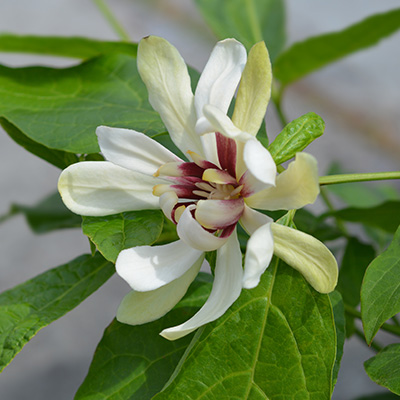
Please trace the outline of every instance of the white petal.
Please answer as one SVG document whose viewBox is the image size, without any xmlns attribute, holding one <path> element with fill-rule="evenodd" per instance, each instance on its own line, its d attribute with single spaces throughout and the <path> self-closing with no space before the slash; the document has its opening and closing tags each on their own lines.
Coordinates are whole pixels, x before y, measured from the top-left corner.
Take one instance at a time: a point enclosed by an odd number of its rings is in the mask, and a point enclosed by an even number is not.
<svg viewBox="0 0 400 400">
<path fill-rule="evenodd" d="M 237 222 L 242 214 L 243 213 L 244 205 L 243 199 L 239 198 L 240 199 L 224 200 L 202 200 L 198 201 L 195 213 L 196 220 L 205 227 L 209 229 L 224 229 Z"/>
<path fill-rule="evenodd" d="M 99 126 L 96 130 L 101 151 L 107 160 L 122 167 L 138 172 L 149 175 L 153 175 L 161 165 L 170 162 L 182 161 L 177 156 L 160 144 L 142 133 L 127 129 L 106 127 L 107 126 Z"/>
<path fill-rule="evenodd" d="M 176 48 L 169 43 L 164 39 L 152 35 L 141 40 L 138 47 L 138 53 L 137 60 L 139 73 L 149 92 L 149 101 L 152 106 L 160 115 L 173 141 L 183 153 L 191 150 L 202 155 L 202 148 L 200 139 L 194 130 L 196 119 L 196 114 L 194 106 L 194 97 L 191 89 L 189 76 L 186 65 Z"/>
<path fill-rule="evenodd" d="M 218 249 L 228 241 L 229 237 L 222 238 L 218 237 L 207 231 L 194 219 L 191 213 L 195 206 L 192 205 L 187 207 L 180 218 L 177 227 L 177 233 L 180 238 L 189 246 L 195 249 L 203 251 L 212 251 Z"/>
<path fill-rule="evenodd" d="M 319 187 L 317 163 L 314 157 L 306 153 L 297 153 L 295 161 L 290 163 L 288 169 L 276 177 L 276 186 L 268 189 L 263 190 L 249 197 L 245 200 L 250 207 L 268 210 L 291 209 L 297 209 L 314 202 L 319 194 Z"/>
<path fill-rule="evenodd" d="M 249 289 L 256 287 L 259 284 L 260 278 L 268 266 L 273 256 L 274 245 L 273 236 L 271 230 L 271 223 L 264 224 L 253 233 L 248 241 L 246 250 L 243 283 L 243 287 Z"/>
<path fill-rule="evenodd" d="M 242 257 L 237 236 L 235 231 L 230 237 L 228 242 L 217 251 L 217 258 L 215 272 L 215 277 L 212 290 L 208 299 L 202 308 L 190 319 L 181 325 L 166 329 L 161 332 L 162 336 L 170 340 L 175 340 L 188 334 L 204 324 L 215 320 L 224 314 L 239 296 L 241 292 L 243 272 L 242 265 Z"/>
<path fill-rule="evenodd" d="M 58 183 L 58 189 L 65 204 L 70 210 L 77 214 L 89 216 L 104 216 L 126 211 L 149 209 L 159 209 L 159 201 L 157 197 L 152 194 L 153 186 L 162 182 L 161 180 L 136 172 L 120 167 L 109 162 L 82 162 L 71 165 L 61 173 Z"/>
<path fill-rule="evenodd" d="M 245 205 L 243 214 L 239 222 L 249 235 L 252 235 L 257 229 L 266 224 L 273 222 L 273 219 L 266 215 L 262 213 L 252 209 L 246 205 Z"/>
<path fill-rule="evenodd" d="M 171 217 L 172 211 L 174 207 L 177 203 L 178 201 L 178 197 L 175 192 L 171 191 L 168 191 L 161 195 L 159 199 L 160 209 L 164 212 L 165 216 L 173 222 Z"/>
<path fill-rule="evenodd" d="M 276 173 L 276 165 L 270 153 L 257 139 L 247 140 L 244 146 L 243 155 L 244 164 L 246 165 L 247 169 L 242 178 L 240 183 L 244 183 L 244 188 L 241 194 L 245 197 L 264 189 L 275 185 Z"/>
<path fill-rule="evenodd" d="M 179 301 L 183 297 L 191 283 L 195 278 L 199 271 L 202 263 L 203 257 L 201 257 L 181 277 L 158 289 L 146 292 L 142 292 L 132 291 L 124 297 L 117 311 L 117 319 L 119 322 L 131 325 L 138 325 L 153 321 L 160 318 L 173 308 Z"/>
<path fill-rule="evenodd" d="M 334 290 L 337 283 L 338 273 L 338 268 L 336 260 L 332 254 L 324 244 L 312 236 L 305 233 L 288 227 L 273 223 L 272 228 L 274 239 L 274 253 L 285 262 L 301 273 L 314 289 L 322 293 L 328 293 Z"/>
<path fill-rule="evenodd" d="M 163 286 L 180 277 L 202 256 L 203 252 L 194 249 L 188 246 L 183 241 L 179 240 L 168 244 L 159 246 L 139 246 L 121 251 L 116 261 L 116 271 L 135 291 L 151 291 Z"/>
<path fill-rule="evenodd" d="M 195 104 L 198 120 L 203 116 L 203 107 L 207 104 L 217 106 L 225 115 L 228 109 L 241 77 L 242 72 L 245 66 L 247 58 L 246 50 L 243 45 L 234 39 L 227 39 L 217 43 L 212 52 L 199 80 L 195 94 Z M 203 133 L 213 132 L 212 127 L 203 125 Z"/>
</svg>

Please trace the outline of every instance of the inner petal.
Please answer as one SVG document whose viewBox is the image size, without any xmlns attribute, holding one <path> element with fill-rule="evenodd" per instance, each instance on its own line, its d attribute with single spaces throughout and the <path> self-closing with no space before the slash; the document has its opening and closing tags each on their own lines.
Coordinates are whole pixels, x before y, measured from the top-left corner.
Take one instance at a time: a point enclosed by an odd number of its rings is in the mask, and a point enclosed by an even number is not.
<svg viewBox="0 0 400 400">
<path fill-rule="evenodd" d="M 236 158 L 237 154 L 236 147 L 236 142 L 232 139 L 225 136 L 218 132 L 216 132 L 217 151 L 220 164 L 222 169 L 227 171 L 232 177 L 236 177 Z"/>
</svg>

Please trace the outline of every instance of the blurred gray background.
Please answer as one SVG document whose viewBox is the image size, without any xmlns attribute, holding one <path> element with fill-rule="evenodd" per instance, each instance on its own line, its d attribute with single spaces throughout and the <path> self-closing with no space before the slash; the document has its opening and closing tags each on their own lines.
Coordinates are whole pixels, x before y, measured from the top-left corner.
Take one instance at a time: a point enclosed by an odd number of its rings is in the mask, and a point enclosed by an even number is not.
<svg viewBox="0 0 400 400">
<path fill-rule="evenodd" d="M 340 161 L 349 172 L 361 172 L 398 170 L 400 158 L 400 55 L 400 34 L 397 33 L 374 47 L 356 54 L 313 74 L 288 88 L 283 106 L 290 120 L 310 111 L 320 114 L 326 122 L 326 133 L 307 149 L 318 158 L 321 175 L 333 161 Z M 117 306 L 129 287 L 115 275 L 111 280 L 76 309 L 40 332 L 16 357 L 0 376 L 0 400 L 71 399 L 85 376 L 95 348 L 105 328 L 114 317 Z M 108 2 L 134 42 L 150 34 L 163 36 L 175 45 L 189 64 L 201 70 L 216 40 L 191 0 L 109 0 Z M 89 250 L 88 241 L 79 230 L 69 230 L 38 236 L 32 234 L 21 215 L 0 224 L 0 291 L 7 289 L 53 267 L 60 265 Z M 90 0 L 0 0 L 0 32 L 6 32 L 47 35 L 84 36 L 110 40 L 119 39 Z M 59 170 L 27 152 L 0 131 L 0 215 L 6 213 L 11 203 L 33 204 L 55 190 Z M 288 44 L 310 36 L 341 29 L 374 13 L 398 7 L 399 0 L 363 0 L 324 2 L 317 0 L 287 0 L 288 28 Z M 369 394 L 381 389 L 370 381 L 364 372 L 362 362 L 374 354 L 354 338 L 347 342 L 337 388 L 334 395 L 336 400 L 351 400 L 362 394 Z M 14 66 L 39 64 L 63 66 L 72 65 L 77 61 L 27 55 L 0 54 L 0 63 Z M 273 107 L 269 108 L 267 119 L 269 135 L 275 136 L 280 129 Z"/>
</svg>

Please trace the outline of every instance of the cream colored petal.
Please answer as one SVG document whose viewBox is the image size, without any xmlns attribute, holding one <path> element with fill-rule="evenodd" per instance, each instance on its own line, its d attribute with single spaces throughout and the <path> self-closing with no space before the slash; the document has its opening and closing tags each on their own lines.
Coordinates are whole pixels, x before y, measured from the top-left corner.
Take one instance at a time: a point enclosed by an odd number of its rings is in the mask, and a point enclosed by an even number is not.
<svg viewBox="0 0 400 400">
<path fill-rule="evenodd" d="M 181 325 L 166 329 L 161 332 L 162 336 L 170 340 L 175 340 L 188 334 L 205 324 L 215 320 L 222 316 L 241 294 L 243 273 L 242 264 L 242 258 L 238 239 L 235 231 L 230 237 L 228 242 L 217 251 L 217 258 L 215 272 L 215 277 L 211 293 L 208 299 L 202 308 L 190 319 Z"/>
<path fill-rule="evenodd" d="M 159 200 L 159 204 L 161 209 L 164 213 L 167 218 L 173 222 L 171 215 L 172 215 L 172 211 L 175 206 L 178 202 L 178 197 L 175 192 L 171 191 L 166 192 L 160 196 Z"/>
<path fill-rule="evenodd" d="M 216 44 L 202 73 L 197 86 L 195 94 L 195 106 L 198 118 L 202 126 L 202 130 L 201 134 L 214 132 L 211 126 L 203 118 L 203 107 L 208 104 L 216 106 L 225 114 L 226 114 L 241 77 L 242 72 L 246 63 L 247 56 L 246 51 L 243 45 L 234 39 L 226 39 Z"/>
<path fill-rule="evenodd" d="M 105 158 L 115 164 L 134 171 L 149 175 L 156 173 L 160 166 L 166 163 L 182 161 L 170 151 L 160 144 L 142 133 L 133 130 L 101 126 L 96 129 L 100 148 Z"/>
<path fill-rule="evenodd" d="M 119 322 L 131 325 L 139 325 L 159 319 L 174 307 L 184 295 L 188 288 L 199 272 L 203 260 L 203 256 L 194 263 L 192 267 L 188 270 L 179 278 L 155 290 L 144 292 L 131 291 L 123 299 L 117 311 L 117 319 Z"/>
<path fill-rule="evenodd" d="M 152 106 L 160 115 L 173 141 L 183 153 L 191 150 L 203 155 L 200 137 L 195 133 L 194 129 L 196 121 L 196 112 L 194 106 L 194 97 L 191 89 L 189 76 L 186 65 L 176 48 L 169 43 L 164 39 L 154 36 L 150 36 L 141 40 L 138 47 L 138 53 L 137 60 L 139 73 L 149 92 L 149 101 Z"/>
<path fill-rule="evenodd" d="M 234 112 L 232 118 L 233 123 L 239 128 L 255 136 L 257 133 L 264 119 L 271 92 L 272 74 L 270 61 L 268 52 L 264 42 L 259 42 L 252 47 L 249 53 L 248 60 L 242 76 L 236 100 Z"/>
<path fill-rule="evenodd" d="M 297 209 L 314 202 L 319 194 L 319 184 L 318 177 L 317 162 L 314 157 L 306 153 L 297 153 L 295 161 L 291 162 L 287 170 L 277 176 L 276 181 L 276 186 L 268 189 L 263 190 L 245 199 L 246 203 L 253 208 L 269 210 L 290 209 Z"/>
<path fill-rule="evenodd" d="M 273 223 L 272 226 L 272 231 L 274 239 L 274 254 L 301 273 L 314 289 L 321 293 L 328 293 L 334 290 L 337 283 L 338 275 L 338 268 L 336 260 L 332 254 L 324 244 L 312 236 L 305 233 L 288 227 Z"/>
<path fill-rule="evenodd" d="M 89 216 L 104 216 L 126 211 L 130 211 L 148 209 L 159 209 L 159 199 L 151 193 L 154 185 L 163 182 L 159 179 L 126 169 L 113 164 L 109 162 L 82 162 L 71 165 L 61 173 L 58 183 L 58 189 L 65 204 L 70 210 L 77 214 Z"/>
<path fill-rule="evenodd" d="M 273 219 L 266 215 L 258 211 L 252 209 L 246 205 L 244 207 L 244 211 L 241 218 L 239 222 L 248 234 L 251 235 L 260 227 L 273 221 Z"/>
</svg>

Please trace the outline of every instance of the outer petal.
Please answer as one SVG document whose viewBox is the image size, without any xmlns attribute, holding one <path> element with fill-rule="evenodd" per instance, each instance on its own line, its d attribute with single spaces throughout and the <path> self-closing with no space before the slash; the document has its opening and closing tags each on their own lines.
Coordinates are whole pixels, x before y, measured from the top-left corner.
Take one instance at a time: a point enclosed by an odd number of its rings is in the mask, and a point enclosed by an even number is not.
<svg viewBox="0 0 400 400">
<path fill-rule="evenodd" d="M 200 257 L 181 277 L 158 289 L 146 292 L 140 292 L 132 291 L 125 296 L 120 305 L 117 312 L 117 320 L 122 323 L 133 325 L 139 325 L 156 320 L 164 315 L 174 307 L 185 294 L 190 284 L 195 278 L 198 273 L 204 257 Z"/>
<path fill-rule="evenodd" d="M 203 251 L 212 251 L 218 249 L 222 246 L 228 241 L 229 237 L 218 237 L 211 233 L 205 230 L 193 217 L 191 211 L 196 207 L 192 205 L 187 207 L 180 218 L 177 227 L 177 233 L 180 238 L 189 246 L 195 249 Z"/>
<path fill-rule="evenodd" d="M 189 149 L 203 155 L 201 141 L 194 131 L 196 120 L 196 113 L 194 107 L 194 98 L 190 84 L 190 78 L 184 61 L 177 50 L 165 40 L 161 38 L 153 36 L 149 36 L 141 40 L 139 44 L 137 61 L 139 73 L 149 92 L 149 101 L 152 106 L 160 115 L 170 134 L 172 140 L 183 153 L 185 154 Z"/>
<path fill-rule="evenodd" d="M 106 159 L 119 166 L 148 175 L 152 175 L 158 170 L 160 166 L 166 163 L 171 162 L 181 161 L 177 156 L 160 144 L 142 133 L 133 130 L 101 126 L 96 129 L 100 148 Z"/>
<path fill-rule="evenodd" d="M 181 325 L 163 330 L 160 335 L 170 340 L 175 340 L 188 334 L 204 324 L 213 321 L 222 316 L 240 295 L 242 287 L 242 280 L 243 274 L 241 253 L 236 231 L 230 237 L 229 241 L 217 251 L 217 258 L 215 272 L 215 277 L 212 290 L 208 299 L 202 308 L 190 319 Z"/>
<path fill-rule="evenodd" d="M 183 275 L 204 253 L 187 246 L 183 241 L 179 240 L 168 244 L 159 246 L 139 246 L 121 251 L 116 261 L 116 271 L 135 291 L 149 291 L 157 289 L 169 283 Z"/>
<path fill-rule="evenodd" d="M 65 204 L 70 210 L 77 214 L 91 216 L 102 216 L 109 215 L 125 211 L 148 209 L 159 209 L 159 202 L 157 197 L 153 196 L 152 189 L 154 185 L 162 182 L 161 180 L 117 166 L 109 162 L 82 162 L 71 165 L 61 173 L 58 183 L 58 189 Z"/>
<path fill-rule="evenodd" d="M 334 290 L 337 283 L 338 273 L 338 267 L 335 258 L 325 245 L 312 236 L 305 233 L 288 227 L 273 223 L 272 228 L 274 239 L 274 253 L 285 262 L 300 272 L 311 285 L 316 290 L 322 293 L 328 293 Z"/>
<path fill-rule="evenodd" d="M 267 49 L 264 42 L 259 42 L 251 48 L 246 66 L 243 73 L 239 88 L 232 120 L 237 127 L 255 136 L 257 134 L 265 115 L 271 92 L 272 75 L 271 66 Z"/>
<path fill-rule="evenodd" d="M 243 197 L 247 197 L 252 194 L 275 185 L 276 173 L 276 165 L 269 151 L 256 139 L 252 139 L 247 141 L 244 146 L 243 155 L 244 164 L 246 165 L 247 169 L 242 176 L 239 183 L 244 184 L 242 192 Z"/>
<path fill-rule="evenodd" d="M 203 108 L 207 103 L 216 106 L 225 114 L 226 114 L 241 77 L 242 72 L 245 66 L 247 57 L 246 50 L 243 45 L 234 39 L 227 39 L 217 43 L 211 54 L 208 62 L 204 69 L 197 86 L 195 94 L 195 106 L 200 125 L 204 123 Z M 213 128 L 208 124 L 204 124 L 202 133 L 214 132 Z"/>
<path fill-rule="evenodd" d="M 240 220 L 241 225 L 246 231 L 251 236 L 257 229 L 266 224 L 273 222 L 273 219 L 266 215 L 257 211 L 252 209 L 245 204 L 243 214 Z"/>
<path fill-rule="evenodd" d="M 269 210 L 288 209 L 297 209 L 314 202 L 319 194 L 319 188 L 317 163 L 314 157 L 306 153 L 297 153 L 295 161 L 289 164 L 288 169 L 276 177 L 276 187 L 263 190 L 249 197 L 245 200 L 249 207 Z"/>
</svg>

